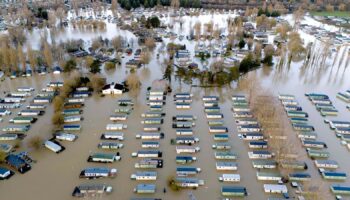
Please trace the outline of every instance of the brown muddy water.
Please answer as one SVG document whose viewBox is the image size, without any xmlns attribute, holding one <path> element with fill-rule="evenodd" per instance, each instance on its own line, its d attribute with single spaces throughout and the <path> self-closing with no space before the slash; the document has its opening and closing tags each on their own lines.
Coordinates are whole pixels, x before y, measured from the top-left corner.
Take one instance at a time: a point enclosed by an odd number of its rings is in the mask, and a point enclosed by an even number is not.
<svg viewBox="0 0 350 200">
<path fill-rule="evenodd" d="M 133 167 L 138 158 L 131 158 L 131 153 L 141 149 L 141 141 L 135 138 L 136 133 L 142 132 L 142 127 L 140 115 L 148 110 L 146 98 L 146 88 L 151 85 L 154 80 L 161 78 L 165 69 L 160 67 L 163 60 L 163 54 L 159 59 L 153 58 L 148 66 L 137 70 L 143 86 L 137 97 L 132 96 L 135 103 L 134 109 L 127 121 L 128 128 L 125 132 L 124 148 L 119 150 L 123 160 L 110 164 L 103 164 L 87 163 L 87 157 L 93 152 L 99 151 L 96 146 L 100 141 L 100 136 L 105 130 L 106 123 L 110 123 L 109 117 L 117 106 L 117 99 L 126 97 L 130 94 L 125 94 L 121 96 L 108 96 L 101 98 L 96 95 L 86 99 L 83 115 L 84 119 L 81 123 L 82 131 L 76 134 L 80 137 L 74 142 L 61 142 L 67 149 L 58 155 L 46 149 L 42 149 L 38 151 L 30 151 L 30 155 L 37 161 L 29 172 L 22 174 L 16 173 L 10 180 L 0 181 L 0 200 L 17 200 L 21 199 L 34 200 L 65 200 L 74 199 L 71 194 L 75 186 L 84 183 L 104 183 L 113 186 L 113 192 L 108 195 L 90 197 L 86 199 L 126 200 L 135 197 L 152 197 L 168 200 L 189 199 L 188 194 L 191 191 L 198 200 L 216 200 L 221 198 L 220 189 L 223 184 L 218 181 L 219 174 L 215 168 L 214 150 L 210 147 L 214 143 L 213 136 L 208 133 L 208 125 L 204 113 L 201 99 L 202 95 L 219 95 L 221 111 L 224 115 L 225 126 L 229 128 L 230 137 L 229 141 L 232 145 L 232 150 L 239 155 L 237 173 L 241 175 L 241 182 L 234 184 L 247 187 L 249 195 L 243 199 L 256 200 L 267 199 L 270 195 L 265 194 L 263 190 L 263 182 L 258 182 L 256 178 L 257 170 L 253 168 L 248 156 L 248 147 L 237 135 L 237 131 L 231 111 L 231 95 L 237 93 L 243 93 L 236 89 L 236 84 L 221 88 L 206 88 L 192 87 L 173 78 L 172 82 L 173 92 L 191 92 L 194 96 L 191 110 L 182 111 L 176 110 L 173 101 L 172 95 L 168 95 L 165 107 L 166 115 L 162 130 L 165 134 L 165 139 L 161 140 L 160 149 L 163 153 L 164 168 L 156 170 L 158 174 L 158 180 L 154 182 L 158 188 L 155 195 L 137 195 L 133 193 L 133 187 L 142 182 L 130 180 L 130 175 L 138 171 Z M 350 112 L 345 108 L 346 104 L 340 100 L 336 99 L 336 93 L 350 88 L 350 82 L 349 78 L 350 73 L 348 68 L 328 68 L 320 70 L 313 68 L 303 69 L 297 64 L 293 64 L 289 69 L 277 70 L 269 68 L 262 68 L 251 72 L 247 75 L 259 81 L 265 89 L 270 91 L 274 94 L 283 93 L 293 94 L 305 111 L 309 113 L 310 123 L 315 126 L 320 141 L 327 142 L 328 150 L 331 154 L 330 159 L 335 160 L 339 163 L 339 171 L 350 173 L 350 155 L 346 147 L 341 145 L 340 141 L 324 122 L 320 115 L 303 94 L 310 92 L 321 92 L 329 95 L 335 106 L 339 111 L 339 115 L 331 118 L 350 121 Z M 195 134 L 200 140 L 199 144 L 201 151 L 195 155 L 198 160 L 190 165 L 202 168 L 201 173 L 196 177 L 205 181 L 205 186 L 200 186 L 197 190 L 182 190 L 176 193 L 167 188 L 167 193 L 163 194 L 163 188 L 167 186 L 167 178 L 175 175 L 176 166 L 175 157 L 175 146 L 170 144 L 170 139 L 175 137 L 175 130 L 171 128 L 172 122 L 171 117 L 177 114 L 192 114 L 197 116 L 196 125 L 194 129 Z M 45 76 L 35 76 L 28 78 L 7 79 L 0 83 L 0 97 L 4 96 L 4 91 L 13 91 L 20 86 L 30 86 L 36 89 L 35 93 L 41 90 L 48 82 L 65 79 L 68 75 L 55 75 L 49 74 Z M 26 143 L 30 137 L 37 135 L 49 139 L 52 132 L 51 117 L 54 109 L 50 105 L 44 114 L 31 128 L 23 142 L 21 150 L 28 150 Z M 79 179 L 79 173 L 84 167 L 104 166 L 118 169 L 118 175 L 113 179 L 105 179 L 91 180 Z M 335 182 L 322 181 L 312 161 L 306 157 L 300 142 L 296 142 L 295 148 L 300 150 L 300 155 L 310 168 L 306 171 L 311 174 L 313 182 L 320 182 L 329 194 L 327 187 Z M 123 66 L 127 59 L 123 59 L 123 64 L 114 71 L 105 74 L 108 82 L 121 82 L 126 76 L 128 70 Z M 8 124 L 8 119 L 13 118 L 20 109 L 13 110 L 13 115 L 4 117 L 4 122 L 0 123 L 1 128 Z M 340 184 L 350 185 L 349 178 Z M 24 106 L 30 102 L 29 97 Z"/>
<path fill-rule="evenodd" d="M 146 89 L 156 77 L 160 75 L 160 69 L 153 69 L 145 75 L 145 69 L 140 69 L 139 73 L 143 83 L 141 91 L 137 98 L 132 97 L 136 103 L 135 108 L 127 121 L 128 127 L 125 132 L 126 136 L 124 143 L 125 147 L 121 150 L 122 160 L 111 164 L 93 164 L 86 161 L 89 154 L 96 151 L 100 134 L 105 131 L 105 127 L 109 120 L 109 116 L 117 106 L 116 100 L 129 95 L 99 97 L 95 96 L 88 98 L 85 104 L 83 115 L 82 129 L 76 142 L 61 142 L 67 149 L 58 155 L 46 149 L 30 152 L 31 156 L 38 162 L 32 165 L 32 170 L 23 175 L 18 173 L 9 180 L 0 182 L 0 200 L 35 199 L 50 199 L 55 200 L 72 199 L 71 194 L 75 186 L 84 183 L 105 183 L 113 186 L 113 192 L 108 195 L 94 197 L 90 199 L 128 199 L 142 196 L 133 194 L 133 188 L 139 183 L 130 179 L 130 175 L 137 171 L 134 167 L 137 158 L 131 158 L 130 153 L 141 149 L 141 142 L 135 138 L 136 134 L 142 131 L 141 119 L 140 115 L 148 109 L 146 102 Z M 248 147 L 238 138 L 236 129 L 230 108 L 231 104 L 230 98 L 233 93 L 242 93 L 234 89 L 235 83 L 231 87 L 206 89 L 191 87 L 183 83 L 173 81 L 174 92 L 181 91 L 194 93 L 192 108 L 186 111 L 176 110 L 171 95 L 168 95 L 165 107 L 166 117 L 162 129 L 166 136 L 161 142 L 160 150 L 163 151 L 165 166 L 161 169 L 157 169 L 158 175 L 156 194 L 145 196 L 166 199 L 188 199 L 188 192 L 192 191 L 197 199 L 219 199 L 221 184 L 217 179 L 219 175 L 215 168 L 214 151 L 210 148 L 214 141 L 213 136 L 208 133 L 207 119 L 205 118 L 201 99 L 202 95 L 220 95 L 221 110 L 225 117 L 225 125 L 229 128 L 230 138 L 234 152 L 238 153 L 238 172 L 241 176 L 241 182 L 236 184 L 247 187 L 249 194 L 245 199 L 267 199 L 262 187 L 263 183 L 256 180 L 256 169 L 253 169 L 247 154 Z M 288 93 L 296 95 L 297 99 L 305 111 L 309 112 L 311 122 L 315 127 L 321 141 L 325 141 L 331 154 L 331 159 L 337 160 L 340 166 L 339 171 L 350 172 L 350 159 L 348 150 L 340 144 L 339 140 L 323 121 L 323 119 L 303 94 L 307 92 L 323 92 L 329 95 L 340 112 L 336 119 L 349 120 L 350 112 L 345 108 L 346 104 L 335 98 L 336 93 L 347 89 L 350 80 L 337 80 L 331 85 L 326 78 L 322 78 L 316 83 L 306 83 L 302 80 L 303 76 L 297 73 L 300 69 L 296 68 L 288 72 L 286 76 L 281 78 L 281 72 L 264 68 L 252 72 L 248 75 L 260 80 L 263 86 L 274 93 Z M 198 178 L 205 180 L 205 185 L 196 190 L 183 190 L 179 192 L 171 192 L 169 188 L 165 195 L 162 190 L 167 184 L 167 178 L 174 175 L 176 167 L 175 158 L 175 146 L 170 144 L 170 139 L 175 137 L 175 130 L 171 128 L 171 117 L 177 114 L 192 114 L 197 116 L 195 134 L 200 140 L 201 151 L 195 155 L 199 160 L 191 165 L 202 168 Z M 47 75 L 28 78 L 20 78 L 13 80 L 7 79 L 1 83 L 0 89 L 1 95 L 5 91 L 13 91 L 20 86 L 31 86 L 36 88 L 36 92 L 44 87 L 46 83 L 52 80 L 64 80 L 64 75 Z M 87 180 L 78 178 L 80 171 L 87 166 L 105 166 L 119 169 L 117 178 L 111 179 Z M 38 135 L 49 138 L 51 134 L 51 116 L 53 112 L 52 106 L 46 109 L 46 113 L 34 124 L 23 142 L 22 149 L 26 149 L 26 142 L 31 136 Z M 321 179 L 310 159 L 304 157 L 309 166 L 308 172 L 312 174 L 313 181 Z M 125 73 L 125 69 L 119 68 L 112 75 L 108 75 L 108 79 L 111 80 Z M 9 119 L 16 114 L 4 118 L 1 127 L 7 124 Z M 295 148 L 301 149 L 301 144 L 296 144 Z M 323 180 L 322 184 L 332 184 Z M 345 182 L 349 185 L 349 179 Z"/>
</svg>

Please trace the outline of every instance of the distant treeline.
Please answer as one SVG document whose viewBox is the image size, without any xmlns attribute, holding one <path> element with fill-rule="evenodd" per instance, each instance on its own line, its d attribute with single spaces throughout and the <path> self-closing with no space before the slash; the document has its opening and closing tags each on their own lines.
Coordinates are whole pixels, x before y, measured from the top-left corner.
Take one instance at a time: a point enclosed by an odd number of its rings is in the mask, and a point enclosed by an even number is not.
<svg viewBox="0 0 350 200">
<path fill-rule="evenodd" d="M 168 6 L 172 5 L 171 4 L 171 0 L 118 0 L 119 3 L 122 8 L 129 10 L 133 8 L 137 8 L 141 6 L 142 6 L 146 8 L 152 8 L 157 5 Z M 200 0 L 179 0 L 180 6 L 181 7 L 189 8 L 191 7 L 196 8 L 200 8 L 201 6 L 201 4 Z"/>
</svg>

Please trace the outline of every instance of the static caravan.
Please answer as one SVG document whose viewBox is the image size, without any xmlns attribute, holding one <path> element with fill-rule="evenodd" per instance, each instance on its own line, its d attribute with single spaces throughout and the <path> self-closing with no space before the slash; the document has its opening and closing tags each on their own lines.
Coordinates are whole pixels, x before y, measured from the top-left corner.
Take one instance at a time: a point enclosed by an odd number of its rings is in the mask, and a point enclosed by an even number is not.
<svg viewBox="0 0 350 200">
<path fill-rule="evenodd" d="M 147 98 L 147 100 L 152 101 L 162 101 L 166 100 L 166 96 L 162 95 L 149 95 Z"/>
<path fill-rule="evenodd" d="M 14 97 L 28 97 L 32 95 L 32 93 L 28 92 L 11 92 L 10 95 Z"/>
<path fill-rule="evenodd" d="M 350 134 L 350 128 L 342 127 L 337 127 L 339 128 L 335 128 L 335 133 L 340 134 Z"/>
<path fill-rule="evenodd" d="M 284 94 L 279 94 L 278 96 L 279 100 L 294 100 L 295 98 L 295 96 L 294 95 Z"/>
<path fill-rule="evenodd" d="M 288 193 L 288 190 L 286 185 L 280 184 L 264 184 L 264 189 L 265 193 L 277 193 L 279 194 Z"/>
<path fill-rule="evenodd" d="M 149 110 L 152 112 L 162 112 L 163 110 L 163 106 L 155 105 L 151 106 L 149 106 Z"/>
<path fill-rule="evenodd" d="M 196 178 L 189 178 L 181 177 L 177 177 L 175 180 L 175 184 L 180 187 L 183 188 L 197 188 L 202 185 L 204 185 L 204 181 L 203 180 L 199 180 Z"/>
<path fill-rule="evenodd" d="M 72 194 L 73 197 L 81 197 L 94 196 L 100 194 L 108 194 L 112 192 L 112 186 L 110 186 L 103 184 L 85 184 L 75 187 L 75 188 Z"/>
<path fill-rule="evenodd" d="M 106 132 L 101 135 L 101 139 L 108 140 L 117 140 L 121 141 L 124 140 L 124 133 L 118 132 Z"/>
<path fill-rule="evenodd" d="M 253 116 L 254 115 L 250 112 L 244 111 L 240 111 L 238 112 L 233 112 L 233 117 L 236 118 L 252 118 Z"/>
<path fill-rule="evenodd" d="M 312 125 L 297 123 L 292 123 L 292 124 L 294 130 L 299 131 L 310 132 L 315 130 L 313 126 Z"/>
<path fill-rule="evenodd" d="M 10 110 L 4 109 L 0 109 L 0 116 L 11 115 L 12 112 Z"/>
<path fill-rule="evenodd" d="M 321 171 L 321 174 L 324 179 L 331 180 L 345 180 L 347 178 L 347 174 L 343 172 L 339 172 L 327 171 Z"/>
<path fill-rule="evenodd" d="M 220 119 L 224 118 L 223 114 L 219 113 L 214 113 L 210 112 L 212 113 L 206 113 L 206 118 L 209 119 Z"/>
<path fill-rule="evenodd" d="M 143 124 L 153 124 L 158 125 L 163 124 L 164 120 L 161 118 L 146 118 L 140 122 Z"/>
<path fill-rule="evenodd" d="M 42 109 L 40 110 L 46 109 L 46 105 L 44 104 L 30 103 L 32 104 L 30 104 L 25 108 L 30 109 Z"/>
<path fill-rule="evenodd" d="M 291 160 L 287 161 L 286 160 L 279 163 L 281 164 L 281 168 L 288 169 L 300 170 L 304 170 L 308 169 L 308 167 L 306 163 L 302 161 Z"/>
<path fill-rule="evenodd" d="M 19 92 L 32 92 L 36 90 L 32 87 L 18 87 L 17 90 Z"/>
<path fill-rule="evenodd" d="M 184 135 L 188 136 L 193 135 L 193 130 L 191 129 L 176 129 L 176 135 Z"/>
<path fill-rule="evenodd" d="M 88 159 L 88 162 L 92 162 L 109 163 L 113 163 L 113 162 L 121 160 L 121 157 L 119 153 L 95 153 L 91 155 L 90 155 Z"/>
<path fill-rule="evenodd" d="M 133 108 L 123 107 L 115 109 L 115 113 L 119 113 L 130 114 L 132 112 Z"/>
<path fill-rule="evenodd" d="M 106 126 L 106 130 L 111 131 L 122 130 L 127 129 L 127 125 L 125 124 L 107 124 Z"/>
<path fill-rule="evenodd" d="M 176 153 L 179 154 L 186 153 L 184 154 L 188 153 L 192 153 L 190 154 L 196 153 L 200 151 L 200 147 L 188 146 L 176 146 Z"/>
<path fill-rule="evenodd" d="M 6 126 L 2 128 L 2 131 L 6 132 L 17 133 L 21 133 L 26 132 L 30 129 L 30 125 L 8 125 L 10 126 Z"/>
<path fill-rule="evenodd" d="M 165 135 L 163 134 L 165 133 L 157 133 L 159 132 L 153 133 L 149 133 L 145 132 L 147 133 L 141 133 L 136 135 L 137 140 L 138 139 L 147 140 L 156 140 L 163 139 Z"/>
<path fill-rule="evenodd" d="M 337 169 L 339 166 L 337 162 L 338 161 L 332 160 L 315 160 L 314 162 L 316 167 L 318 168 L 333 169 Z"/>
<path fill-rule="evenodd" d="M 130 178 L 133 180 L 142 181 L 153 181 L 157 180 L 157 172 L 155 171 L 138 171 L 134 174 L 132 174 Z"/>
<path fill-rule="evenodd" d="M 71 123 L 80 122 L 83 118 L 80 116 L 65 116 L 64 119 L 64 123 Z"/>
<path fill-rule="evenodd" d="M 147 105 L 152 106 L 161 106 L 165 105 L 165 101 L 155 100 L 151 101 L 150 100 L 147 104 Z"/>
<path fill-rule="evenodd" d="M 137 188 L 134 188 L 134 192 L 138 194 L 152 194 L 156 192 L 156 185 L 154 184 L 139 184 L 135 187 Z"/>
<path fill-rule="evenodd" d="M 298 132 L 297 135 L 298 133 L 298 138 L 299 138 L 303 140 L 316 140 L 317 138 L 317 133 L 311 132 Z"/>
<path fill-rule="evenodd" d="M 45 146 L 45 147 L 52 151 L 56 153 L 59 153 L 63 151 L 64 149 L 64 147 L 63 147 L 57 143 L 56 143 L 52 141 L 47 140 L 47 142 L 46 140 L 44 144 Z"/>
<path fill-rule="evenodd" d="M 206 107 L 218 107 L 219 106 L 219 102 L 217 101 L 206 101 L 202 104 Z"/>
<path fill-rule="evenodd" d="M 221 162 L 216 162 L 216 170 L 221 171 L 234 171 L 238 169 L 238 164 L 235 162 L 219 161 Z"/>
<path fill-rule="evenodd" d="M 176 175 L 179 176 L 192 176 L 196 175 L 201 172 L 201 169 L 199 168 L 188 166 L 183 166 L 181 167 L 177 167 L 176 170 Z"/>
<path fill-rule="evenodd" d="M 249 152 L 248 151 L 248 155 L 250 159 L 269 159 L 273 157 L 274 155 L 274 154 L 266 150 L 258 150 Z"/>
<path fill-rule="evenodd" d="M 101 142 L 98 144 L 98 148 L 102 149 L 111 150 L 120 149 L 124 147 L 124 145 L 120 143 L 110 142 Z"/>
<path fill-rule="evenodd" d="M 304 147 L 313 148 L 327 148 L 327 147 L 326 143 L 318 141 L 312 140 L 302 140 L 302 143 Z"/>
<path fill-rule="evenodd" d="M 175 105 L 177 110 L 178 109 L 190 109 L 191 108 L 191 104 L 189 103 L 177 103 Z"/>
<path fill-rule="evenodd" d="M 83 103 L 85 102 L 85 99 L 80 97 L 71 97 L 73 98 L 69 98 L 68 97 L 67 102 L 72 103 L 80 103 L 78 102 Z"/>
<path fill-rule="evenodd" d="M 281 174 L 276 172 L 277 173 L 269 172 L 258 172 L 256 173 L 257 179 L 257 180 L 268 181 L 281 181 L 283 177 L 282 176 Z"/>
<path fill-rule="evenodd" d="M 204 110 L 205 113 L 216 113 L 220 112 L 220 107 L 216 106 L 214 107 L 205 107 Z"/>
<path fill-rule="evenodd" d="M 133 106 L 134 104 L 131 99 L 119 99 L 118 101 L 118 105 L 121 106 Z"/>
<path fill-rule="evenodd" d="M 232 107 L 232 111 L 235 112 L 239 112 L 244 111 L 242 112 L 247 112 L 251 111 L 248 105 L 235 105 Z"/>
<path fill-rule="evenodd" d="M 242 134 L 242 139 L 245 140 L 251 140 L 255 141 L 258 140 L 262 140 L 264 139 L 264 135 L 262 133 L 258 132 L 252 132 L 250 133 L 246 133 Z"/>
<path fill-rule="evenodd" d="M 165 113 L 159 112 L 145 112 L 147 113 L 143 113 L 141 116 L 141 117 L 146 118 L 161 118 L 165 116 Z"/>
<path fill-rule="evenodd" d="M 33 98 L 33 103 L 38 103 L 47 104 L 52 102 L 52 98 L 50 97 L 37 97 Z"/>
<path fill-rule="evenodd" d="M 82 110 L 80 109 L 67 109 L 63 110 L 62 114 L 65 115 L 78 115 L 82 113 Z"/>
<path fill-rule="evenodd" d="M 340 195 L 350 195 L 350 186 L 335 185 L 331 185 L 330 187 L 333 194 Z"/>
<path fill-rule="evenodd" d="M 149 169 L 162 168 L 163 166 L 163 160 L 161 159 L 152 159 L 146 158 L 141 160 L 136 163 L 135 164 L 135 168 Z"/>
<path fill-rule="evenodd" d="M 147 158 L 161 158 L 162 156 L 162 152 L 158 150 L 139 150 L 139 151 L 132 153 L 132 157 Z"/>
<path fill-rule="evenodd" d="M 177 104 L 179 103 L 182 104 L 180 103 L 189 104 L 192 102 L 192 98 L 187 98 L 183 97 L 181 98 L 175 98 L 174 100 L 176 105 Z"/>
<path fill-rule="evenodd" d="M 257 124 L 252 124 L 250 125 L 241 125 L 237 126 L 238 130 L 238 132 L 244 133 L 253 132 L 260 132 L 262 130 L 260 126 Z"/>
<path fill-rule="evenodd" d="M 160 146 L 159 142 L 157 141 L 143 141 L 141 145 L 142 148 L 159 148 Z"/>
<path fill-rule="evenodd" d="M 209 126 L 209 133 L 226 133 L 228 132 L 228 128 L 224 126 Z"/>
<path fill-rule="evenodd" d="M 176 123 L 175 121 L 172 125 L 173 128 L 189 128 L 187 129 L 191 128 L 195 126 L 195 124 L 196 123 L 192 122 L 184 121 L 186 122 L 182 121 L 177 121 Z"/>
<path fill-rule="evenodd" d="M 284 99 L 285 100 L 281 100 L 282 105 L 285 106 L 298 106 L 298 102 L 294 100 Z"/>
<path fill-rule="evenodd" d="M 240 197 L 247 196 L 248 194 L 248 193 L 245 187 L 239 186 L 222 186 L 221 191 L 222 196 L 229 197 Z"/>
<path fill-rule="evenodd" d="M 232 102 L 232 105 L 235 106 L 249 106 L 248 102 L 246 101 L 248 100 L 236 100 Z"/>
<path fill-rule="evenodd" d="M 240 182 L 240 175 L 238 174 L 223 174 L 219 177 L 219 181 L 224 182 Z"/>
<path fill-rule="evenodd" d="M 174 98 L 191 98 L 193 95 L 189 93 L 176 93 L 174 96 Z"/>
<path fill-rule="evenodd" d="M 291 118 L 296 118 L 294 117 L 303 118 L 308 118 L 308 113 L 301 111 L 287 111 L 287 116 Z"/>
<path fill-rule="evenodd" d="M 252 163 L 254 168 L 259 169 L 273 169 L 277 168 L 277 162 L 273 160 L 268 160 L 265 159 L 261 160 L 253 160 Z"/>
<path fill-rule="evenodd" d="M 0 100 L 0 108 L 3 109 L 14 109 L 18 108 L 22 106 L 22 104 L 18 103 L 9 103 L 1 102 Z"/>
<path fill-rule="evenodd" d="M 16 96 L 6 96 L 3 100 L 3 102 L 8 103 L 20 103 L 25 101 L 25 98 Z"/>
<path fill-rule="evenodd" d="M 179 136 L 175 138 L 176 144 L 191 145 L 192 145 L 199 142 L 199 138 L 198 138 L 191 136 Z"/>
<path fill-rule="evenodd" d="M 117 173 L 117 169 L 113 168 L 101 167 L 89 167 L 82 170 L 79 176 L 81 178 L 93 179 L 100 178 L 111 177 L 115 177 Z"/>
<path fill-rule="evenodd" d="M 69 124 L 71 125 L 65 124 L 67 125 L 63 125 L 63 130 L 66 131 L 80 131 L 81 129 L 81 125 L 77 124 Z"/>
<path fill-rule="evenodd" d="M 27 124 L 34 123 L 37 119 L 33 117 L 15 117 L 9 120 L 10 123 L 19 124 Z"/>
<path fill-rule="evenodd" d="M 197 118 L 192 115 L 177 115 L 173 117 L 172 120 L 175 121 L 193 121 Z"/>
<path fill-rule="evenodd" d="M 248 145 L 249 145 L 249 148 L 251 148 L 264 149 L 268 147 L 268 143 L 266 141 L 260 140 L 258 141 L 250 141 Z"/>
<path fill-rule="evenodd" d="M 243 95 L 233 95 L 232 97 L 232 101 L 242 100 L 246 100 L 246 97 Z"/>
<path fill-rule="evenodd" d="M 209 120 L 208 123 L 209 126 L 223 126 L 224 125 L 224 121 L 222 120 Z"/>
<path fill-rule="evenodd" d="M 254 118 L 244 118 L 240 119 L 236 119 L 235 121 L 237 125 L 252 125 L 259 124 L 257 120 Z"/>
<path fill-rule="evenodd" d="M 329 123 L 331 129 L 342 128 L 350 128 L 350 122 L 346 121 L 333 121 L 325 120 L 326 123 Z"/>
<path fill-rule="evenodd" d="M 112 121 L 126 121 L 128 117 L 128 115 L 124 114 L 119 114 L 115 115 L 111 115 L 109 119 Z"/>
<path fill-rule="evenodd" d="M 84 103 L 78 102 L 73 102 L 75 103 L 69 102 L 71 103 L 68 102 L 64 104 L 64 108 L 66 109 L 81 108 L 84 106 Z"/>
<path fill-rule="evenodd" d="M 74 98 L 78 98 L 87 97 L 91 96 L 91 92 L 89 91 L 75 91 L 72 93 L 72 97 Z"/>
<path fill-rule="evenodd" d="M 49 83 L 48 82 L 47 87 L 62 87 L 63 86 L 63 82 L 57 81 L 53 81 Z"/>
<path fill-rule="evenodd" d="M 0 167 L 0 180 L 10 179 L 9 178 L 15 173 L 13 172 L 12 171 L 5 168 Z"/>
<path fill-rule="evenodd" d="M 73 134 L 61 132 L 59 132 L 54 134 L 55 138 L 55 139 L 59 140 L 68 141 L 74 141 L 79 137 Z"/>
<path fill-rule="evenodd" d="M 236 154 L 229 151 L 223 151 L 221 152 L 215 152 L 215 159 L 220 160 L 235 160 L 237 159 L 237 155 Z"/>
<path fill-rule="evenodd" d="M 214 136 L 214 140 L 217 141 L 228 141 L 229 139 L 229 135 L 227 134 L 215 134 Z"/>
<path fill-rule="evenodd" d="M 302 173 L 298 172 L 296 173 L 292 173 L 288 175 L 288 179 L 291 181 L 310 181 L 311 179 L 311 175 L 307 173 Z"/>
<path fill-rule="evenodd" d="M 213 144 L 212 147 L 213 149 L 220 150 L 227 150 L 231 149 L 231 144 L 227 142 L 221 142 L 219 143 Z"/>
<path fill-rule="evenodd" d="M 23 116 L 36 116 L 43 115 L 44 113 L 44 111 L 38 110 L 23 110 L 19 112 L 18 111 L 18 115 Z"/>
<path fill-rule="evenodd" d="M 318 150 L 307 148 L 306 150 L 309 157 L 314 158 L 327 158 L 331 155 L 330 154 L 328 151 L 322 150 Z"/>
<path fill-rule="evenodd" d="M 193 156 L 176 156 L 176 163 L 181 164 L 187 164 L 192 163 L 197 160 L 197 158 Z"/>
<path fill-rule="evenodd" d="M 15 140 L 19 138 L 17 134 L 10 133 L 6 133 L 4 134 L 0 134 L 0 141 L 11 141 Z"/>
<path fill-rule="evenodd" d="M 219 97 L 217 96 L 203 96 L 202 99 L 202 101 L 219 101 Z"/>
</svg>

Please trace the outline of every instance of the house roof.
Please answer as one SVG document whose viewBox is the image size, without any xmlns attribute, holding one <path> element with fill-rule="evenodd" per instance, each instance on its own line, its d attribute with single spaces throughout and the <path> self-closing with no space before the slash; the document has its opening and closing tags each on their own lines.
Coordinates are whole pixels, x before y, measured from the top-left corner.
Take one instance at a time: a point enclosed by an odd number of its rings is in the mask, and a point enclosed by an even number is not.
<svg viewBox="0 0 350 200">
<path fill-rule="evenodd" d="M 21 158 L 17 155 L 16 155 L 11 154 L 7 156 L 6 159 L 7 163 L 10 165 L 15 167 L 16 168 L 20 168 L 27 163 Z"/>
</svg>

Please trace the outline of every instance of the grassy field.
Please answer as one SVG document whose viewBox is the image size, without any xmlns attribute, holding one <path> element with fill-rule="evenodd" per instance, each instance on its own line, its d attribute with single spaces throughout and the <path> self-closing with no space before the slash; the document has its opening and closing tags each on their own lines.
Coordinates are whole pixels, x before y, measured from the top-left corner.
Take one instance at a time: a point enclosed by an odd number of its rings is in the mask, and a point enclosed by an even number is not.
<svg viewBox="0 0 350 200">
<path fill-rule="evenodd" d="M 338 11 L 330 12 L 326 11 L 323 11 L 319 12 L 312 12 L 309 14 L 316 16 L 328 16 L 343 17 L 350 17 L 350 12 L 348 11 Z"/>
</svg>

